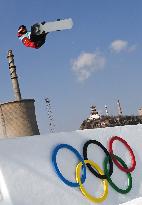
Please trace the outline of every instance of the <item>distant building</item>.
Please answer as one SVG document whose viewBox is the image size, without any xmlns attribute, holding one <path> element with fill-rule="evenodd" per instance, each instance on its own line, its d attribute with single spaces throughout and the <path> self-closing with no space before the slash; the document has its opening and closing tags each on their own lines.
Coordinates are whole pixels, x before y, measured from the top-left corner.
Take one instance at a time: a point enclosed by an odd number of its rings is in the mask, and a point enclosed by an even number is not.
<svg viewBox="0 0 142 205">
<path fill-rule="evenodd" d="M 142 107 L 138 109 L 138 115 L 141 116 L 142 116 Z"/>
<path fill-rule="evenodd" d="M 105 111 L 107 116 L 109 116 L 107 105 L 105 105 Z"/>
<path fill-rule="evenodd" d="M 122 108 L 119 100 L 117 101 L 118 109 L 118 115 L 121 116 L 122 116 L 123 112 L 122 114 Z"/>
<path fill-rule="evenodd" d="M 14 101 L 6 102 L 0 104 L 0 138 L 10 138 L 23 136 L 27 136 L 38 135 L 40 134 L 37 123 L 36 119 L 35 108 L 34 104 L 35 100 L 33 99 L 22 99 L 19 85 L 18 78 L 16 71 L 16 67 L 14 63 L 14 56 L 11 49 L 10 51 L 9 49 L 7 59 L 8 59 L 10 75 L 14 94 Z"/>
<path fill-rule="evenodd" d="M 100 119 L 100 115 L 98 113 L 96 109 L 96 106 L 92 106 L 90 107 L 91 109 L 91 113 L 88 119 L 89 120 L 91 120 Z"/>
<path fill-rule="evenodd" d="M 129 115 L 123 115 L 121 106 L 119 100 L 118 101 L 118 115 L 114 116 L 112 116 L 108 115 L 108 110 L 106 113 L 106 115 L 99 115 L 96 109 L 96 106 L 92 106 L 91 108 L 91 112 L 90 117 L 83 121 L 80 127 L 81 130 L 86 129 L 93 129 L 98 128 L 113 127 L 118 126 L 133 125 L 142 124 L 142 109 L 141 107 L 138 111 L 139 113 L 139 117 L 138 115 L 136 116 L 132 115 L 128 116 Z M 107 111 L 107 107 L 106 105 L 105 108 Z"/>
</svg>

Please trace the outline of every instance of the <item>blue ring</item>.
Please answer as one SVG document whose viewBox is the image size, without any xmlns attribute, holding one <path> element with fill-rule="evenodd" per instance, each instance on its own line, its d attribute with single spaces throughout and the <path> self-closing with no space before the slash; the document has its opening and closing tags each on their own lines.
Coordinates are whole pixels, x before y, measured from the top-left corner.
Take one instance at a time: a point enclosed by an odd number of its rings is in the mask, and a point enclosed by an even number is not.
<svg viewBox="0 0 142 205">
<path fill-rule="evenodd" d="M 56 172 L 56 173 L 61 180 L 67 185 L 73 187 L 78 187 L 80 186 L 79 183 L 75 182 L 71 182 L 65 178 L 64 178 L 59 169 L 57 165 L 56 159 L 57 151 L 58 153 L 59 149 L 66 148 L 73 152 L 78 158 L 80 162 L 81 160 L 82 164 L 82 173 L 81 182 L 84 183 L 86 178 L 86 167 L 84 161 L 84 160 L 81 156 L 77 150 L 70 145 L 66 144 L 60 144 L 58 145 L 57 145 L 53 151 L 52 156 L 52 160 L 53 166 Z"/>
</svg>

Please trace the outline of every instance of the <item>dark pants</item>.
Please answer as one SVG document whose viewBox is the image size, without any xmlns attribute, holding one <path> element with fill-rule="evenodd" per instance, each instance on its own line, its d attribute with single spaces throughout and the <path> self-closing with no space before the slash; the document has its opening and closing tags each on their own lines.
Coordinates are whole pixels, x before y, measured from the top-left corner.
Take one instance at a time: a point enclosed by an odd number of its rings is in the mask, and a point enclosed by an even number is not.
<svg viewBox="0 0 142 205">
<path fill-rule="evenodd" d="M 32 31 L 31 29 L 31 33 L 30 37 L 31 41 L 35 42 L 36 43 L 38 47 L 40 47 L 45 43 L 46 37 L 48 33 L 41 34 L 39 35 L 35 35 Z"/>
<path fill-rule="evenodd" d="M 37 35 L 31 35 L 30 37 L 31 41 L 35 42 L 37 45 L 37 47 L 40 47 L 45 43 L 46 37 L 47 34 L 43 34 L 39 35 L 35 36 Z"/>
</svg>

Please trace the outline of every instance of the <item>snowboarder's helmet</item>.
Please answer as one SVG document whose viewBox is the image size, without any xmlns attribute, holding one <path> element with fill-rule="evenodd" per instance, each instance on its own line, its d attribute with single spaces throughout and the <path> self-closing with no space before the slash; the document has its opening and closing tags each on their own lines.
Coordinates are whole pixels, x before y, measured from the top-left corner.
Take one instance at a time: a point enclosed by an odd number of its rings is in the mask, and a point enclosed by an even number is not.
<svg viewBox="0 0 142 205">
<path fill-rule="evenodd" d="M 20 27 L 19 25 L 18 32 L 20 34 L 24 34 L 28 31 L 27 30 L 26 26 L 22 25 Z"/>
</svg>

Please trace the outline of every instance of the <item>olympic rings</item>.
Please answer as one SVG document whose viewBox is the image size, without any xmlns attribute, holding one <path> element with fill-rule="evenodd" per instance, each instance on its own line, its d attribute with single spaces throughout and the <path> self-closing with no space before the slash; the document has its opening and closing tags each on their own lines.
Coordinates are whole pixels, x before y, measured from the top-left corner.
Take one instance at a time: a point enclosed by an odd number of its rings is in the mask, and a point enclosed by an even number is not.
<svg viewBox="0 0 142 205">
<path fill-rule="evenodd" d="M 99 142 L 96 140 L 90 140 L 85 143 L 83 147 L 83 154 L 84 160 L 77 150 L 70 145 L 66 144 L 61 144 L 57 145 L 53 151 L 52 156 L 52 162 L 56 173 L 61 180 L 67 185 L 73 187 L 79 187 L 84 196 L 90 200 L 91 201 L 97 203 L 99 203 L 103 201 L 107 198 L 108 192 L 108 183 L 118 192 L 124 194 L 128 193 L 131 190 L 132 186 L 132 177 L 130 173 L 131 172 L 135 169 L 136 163 L 134 154 L 131 148 L 125 140 L 120 137 L 116 136 L 110 138 L 108 145 L 108 150 Z M 74 153 L 78 158 L 80 162 L 79 163 L 76 167 L 76 182 L 71 182 L 65 178 L 64 177 L 61 173 L 57 165 L 56 158 L 58 151 L 63 148 L 64 148 L 68 149 Z M 97 177 L 101 179 L 102 179 L 104 187 L 104 193 L 98 198 L 95 197 L 89 194 L 85 189 L 83 185 L 85 181 L 86 177 L 86 165 L 93 174 Z M 96 163 L 92 161 L 87 159 L 87 151 L 88 147 L 91 143 L 95 144 L 102 148 L 106 155 L 106 156 L 103 163 L 104 169 L 104 173 L 100 168 Z M 112 145 L 115 140 L 118 140 L 124 144 L 130 153 L 132 160 L 131 158 L 132 165 L 128 168 L 126 164 L 121 158 L 116 155 L 113 154 Z M 115 163 L 118 168 L 126 173 L 127 173 L 128 179 L 128 185 L 126 189 L 121 189 L 116 185 L 112 181 L 111 176 L 113 172 L 113 162 Z M 80 173 L 82 174 L 81 179 L 80 178 Z M 108 162 L 109 164 L 109 171 L 108 168 Z"/>
<path fill-rule="evenodd" d="M 135 169 L 136 163 L 134 154 L 131 148 L 125 140 L 117 136 L 115 136 L 111 138 L 109 142 L 109 151 L 112 156 L 112 158 L 113 162 L 117 165 L 115 166 L 118 166 L 118 168 L 125 172 L 131 172 Z M 131 163 L 132 161 L 132 164 L 130 168 L 126 168 L 125 166 L 123 167 L 114 156 L 116 155 L 113 155 L 112 145 L 115 140 L 118 140 L 123 143 L 130 153 L 131 159 L 132 157 Z"/>
<path fill-rule="evenodd" d="M 82 166 L 82 162 L 80 162 L 76 167 L 76 181 L 79 183 L 81 192 L 83 193 L 83 195 L 91 201 L 96 203 L 100 203 L 104 201 L 107 197 L 108 193 L 108 181 L 105 179 L 103 179 L 104 191 L 104 193 L 98 198 L 94 197 L 87 192 L 84 187 L 82 183 L 80 178 L 80 174 Z M 84 161 L 86 165 L 89 164 L 95 169 L 99 172 L 99 174 L 103 176 L 104 173 L 103 172 L 97 164 L 90 160 L 84 160 Z"/>
<path fill-rule="evenodd" d="M 121 189 L 116 186 L 112 181 L 112 180 L 109 175 L 107 168 L 108 161 L 108 157 L 106 157 L 104 161 L 104 171 L 107 176 L 107 179 L 110 185 L 118 192 L 122 194 L 126 194 L 127 193 L 131 190 L 132 186 L 132 178 L 130 173 L 127 173 L 128 179 L 128 187 L 124 190 Z M 117 159 L 126 169 L 127 167 L 127 166 L 123 160 L 119 157 L 116 155 L 114 155 L 115 159 Z"/>
<path fill-rule="evenodd" d="M 113 163 L 110 155 L 106 148 L 99 142 L 96 140 L 90 140 L 86 142 L 83 147 L 83 154 L 84 160 L 88 160 L 87 155 L 87 149 L 90 144 L 92 144 L 92 143 L 97 145 L 102 148 L 106 155 L 108 156 L 109 160 L 109 168 L 110 166 L 109 172 L 109 176 L 111 176 L 113 172 Z M 107 179 L 107 177 L 104 173 L 103 175 L 95 171 L 90 164 L 86 164 L 90 171 L 97 177 L 101 179 Z"/>
<path fill-rule="evenodd" d="M 84 161 L 84 160 L 77 150 L 70 145 L 66 144 L 59 144 L 59 146 L 58 144 L 54 150 L 53 149 L 52 158 L 52 162 L 55 170 L 59 178 L 67 185 L 73 187 L 78 187 L 79 185 L 79 183 L 73 182 L 71 182 L 65 178 L 64 178 L 59 169 L 57 165 L 56 159 L 57 151 L 58 153 L 59 149 L 66 148 L 73 152 L 79 159 L 82 162 L 83 166 L 83 174 L 81 180 L 83 184 L 86 178 L 86 167 Z"/>
</svg>

